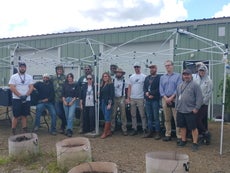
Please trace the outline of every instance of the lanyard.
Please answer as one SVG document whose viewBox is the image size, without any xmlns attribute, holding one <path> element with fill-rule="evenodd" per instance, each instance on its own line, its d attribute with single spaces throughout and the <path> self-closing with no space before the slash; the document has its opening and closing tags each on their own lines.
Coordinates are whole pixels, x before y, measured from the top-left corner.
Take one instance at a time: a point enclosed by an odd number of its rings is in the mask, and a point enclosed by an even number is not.
<svg viewBox="0 0 230 173">
<path fill-rule="evenodd" d="M 181 90 L 180 95 L 182 95 L 184 91 L 190 83 L 191 81 L 190 82 L 186 84 L 187 85 L 183 87 L 183 83 L 181 86 Z"/>
<path fill-rule="evenodd" d="M 19 76 L 22 84 L 26 83 L 25 82 L 25 74 L 23 75 L 24 77 L 23 79 L 22 76 L 18 73 Z"/>
</svg>

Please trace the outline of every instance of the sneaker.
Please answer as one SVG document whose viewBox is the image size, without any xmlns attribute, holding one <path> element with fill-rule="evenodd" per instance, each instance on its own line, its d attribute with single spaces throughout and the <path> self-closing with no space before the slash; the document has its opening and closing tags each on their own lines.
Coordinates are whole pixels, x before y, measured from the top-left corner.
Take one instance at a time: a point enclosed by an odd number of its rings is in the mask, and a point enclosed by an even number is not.
<svg viewBox="0 0 230 173">
<path fill-rule="evenodd" d="M 177 146 L 184 147 L 187 143 L 187 141 L 183 141 L 181 140 L 178 144 L 177 142 Z"/>
<path fill-rule="evenodd" d="M 73 134 L 72 130 L 68 129 L 67 131 L 67 135 L 68 137 L 72 137 L 72 133 Z"/>
<path fill-rule="evenodd" d="M 78 133 L 81 134 L 83 134 L 84 133 L 82 129 L 80 129 Z"/>
<path fill-rule="evenodd" d="M 116 129 L 117 128 L 111 127 L 111 133 L 114 133 Z"/>
<path fill-rule="evenodd" d="M 33 130 L 35 132 L 37 132 L 39 129 L 38 125 L 37 127 L 36 125 Z"/>
<path fill-rule="evenodd" d="M 149 138 L 153 137 L 153 132 L 151 131 L 147 131 L 149 132 L 145 133 L 143 137 L 145 138 Z"/>
<path fill-rule="evenodd" d="M 160 133 L 158 132 L 156 132 L 154 139 L 157 140 L 161 139 Z"/>
<path fill-rule="evenodd" d="M 209 145 L 210 145 L 211 141 L 211 133 L 207 131 L 207 132 L 204 133 L 204 144 Z"/>
<path fill-rule="evenodd" d="M 138 134 L 137 130 L 132 130 L 132 132 L 128 135 L 133 136 L 134 136 Z"/>
<path fill-rule="evenodd" d="M 126 136 L 128 135 L 127 131 L 123 131 L 123 135 Z"/>
<path fill-rule="evenodd" d="M 171 141 L 171 137 L 169 136 L 165 136 L 162 140 L 165 142 Z"/>
<path fill-rule="evenodd" d="M 145 128 L 143 131 L 143 133 L 142 137 L 145 138 L 146 135 L 147 137 L 148 132 Z"/>
<path fill-rule="evenodd" d="M 56 136 L 57 134 L 57 132 L 55 131 L 53 131 L 49 134 Z"/>
<path fill-rule="evenodd" d="M 195 152 L 198 150 L 198 144 L 197 143 L 193 143 L 192 146 L 192 151 Z"/>
<path fill-rule="evenodd" d="M 61 134 L 65 134 L 65 130 L 63 129 L 59 129 L 58 133 L 59 132 Z"/>
<path fill-rule="evenodd" d="M 177 145 L 181 143 L 180 142 L 183 140 L 181 138 L 177 138 L 177 142 L 176 140 Z"/>
</svg>

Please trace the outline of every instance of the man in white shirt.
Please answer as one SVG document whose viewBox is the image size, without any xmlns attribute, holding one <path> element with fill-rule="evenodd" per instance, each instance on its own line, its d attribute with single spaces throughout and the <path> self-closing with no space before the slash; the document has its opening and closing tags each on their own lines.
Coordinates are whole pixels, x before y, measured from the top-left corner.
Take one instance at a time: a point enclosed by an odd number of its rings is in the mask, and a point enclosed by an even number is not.
<svg viewBox="0 0 230 173">
<path fill-rule="evenodd" d="M 137 129 L 137 122 L 136 109 L 137 107 L 141 118 L 142 123 L 142 127 L 144 135 L 147 133 L 146 127 L 147 129 L 146 121 L 146 117 L 144 111 L 144 89 L 143 91 L 144 82 L 146 75 L 142 73 L 141 72 L 141 66 L 139 62 L 136 62 L 133 67 L 134 67 L 135 72 L 134 74 L 130 76 L 129 81 L 127 97 L 127 103 L 130 103 L 131 105 L 132 126 L 133 131 L 129 134 L 132 136 L 136 135 L 138 134 Z"/>
<path fill-rule="evenodd" d="M 12 127 L 12 134 L 15 135 L 16 133 L 16 128 L 19 117 L 21 117 L 23 132 L 27 132 L 27 122 L 26 115 L 27 117 L 30 113 L 30 100 L 31 100 L 30 96 L 33 90 L 33 81 L 32 76 L 26 73 L 26 64 L 23 62 L 19 62 L 19 72 L 15 74 L 12 75 L 9 81 L 10 90 L 12 91 L 12 98 L 13 96 L 12 105 L 13 112 Z"/>
</svg>

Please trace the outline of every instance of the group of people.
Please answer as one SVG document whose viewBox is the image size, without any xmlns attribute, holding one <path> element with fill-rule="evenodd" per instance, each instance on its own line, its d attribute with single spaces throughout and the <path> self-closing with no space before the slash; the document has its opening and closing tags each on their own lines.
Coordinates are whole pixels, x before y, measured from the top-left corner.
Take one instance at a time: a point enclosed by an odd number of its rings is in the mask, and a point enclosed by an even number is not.
<svg viewBox="0 0 230 173">
<path fill-rule="evenodd" d="M 73 134 L 73 121 L 76 114 L 76 108 L 80 108 L 80 133 L 95 132 L 95 108 L 96 104 L 100 103 L 100 108 L 104 118 L 104 129 L 101 138 L 103 139 L 113 134 L 116 128 L 117 111 L 120 111 L 121 127 L 124 136 L 128 136 L 127 125 L 126 107 L 130 104 L 130 111 L 132 123 L 132 131 L 128 134 L 133 136 L 138 134 L 137 125 L 137 109 L 141 118 L 141 123 L 143 131 L 143 137 L 148 138 L 153 136 L 157 140 L 161 139 L 166 142 L 171 140 L 172 131 L 171 122 L 172 116 L 175 122 L 177 141 L 177 146 L 185 146 L 187 141 L 186 136 L 191 131 L 193 142 L 193 150 L 198 150 L 198 134 L 209 136 L 207 120 L 208 106 L 212 91 L 212 81 L 208 75 L 208 69 L 206 65 L 202 63 L 197 63 L 197 73 L 193 75 L 190 69 L 185 69 L 181 74 L 174 71 L 173 61 L 168 60 L 163 64 L 165 65 L 166 73 L 162 75 L 157 74 L 157 65 L 153 64 L 149 64 L 150 74 L 146 75 L 141 72 L 141 64 L 137 61 L 133 66 L 135 73 L 129 76 L 127 81 L 124 76 L 125 72 L 116 65 L 110 65 L 110 72 L 104 72 L 99 81 L 93 74 L 93 70 L 89 64 L 84 67 L 85 74 L 75 81 L 72 73 L 65 75 L 63 66 L 59 65 L 55 67 L 56 75 L 51 77 L 47 74 L 43 74 L 43 80 L 34 84 L 31 76 L 26 73 L 26 64 L 22 62 L 19 63 L 19 71 L 11 76 L 9 83 L 13 96 L 12 108 L 13 106 L 12 133 L 16 134 L 17 119 L 21 116 L 23 132 L 27 132 L 26 116 L 30 114 L 30 95 L 35 89 L 38 93 L 38 101 L 36 105 L 36 116 L 34 126 L 34 131 L 39 130 L 40 124 L 40 117 L 46 108 L 51 116 L 51 127 L 50 132 L 53 136 L 57 134 L 56 127 L 56 117 L 59 117 L 61 121 L 60 129 L 60 133 L 64 133 L 70 138 Z M 160 104 L 162 106 L 164 117 L 165 134 L 162 139 L 159 115 Z"/>
<path fill-rule="evenodd" d="M 208 130 L 208 107 L 211 97 L 213 89 L 213 84 L 208 74 L 208 69 L 206 65 L 201 62 L 196 63 L 196 72 L 194 75 L 190 69 L 184 69 L 182 74 L 174 72 L 174 65 L 171 60 L 167 60 L 164 64 L 165 65 L 166 73 L 162 75 L 157 74 L 157 65 L 153 64 L 149 64 L 150 74 L 146 75 L 141 72 L 141 65 L 137 61 L 133 66 L 135 73 L 130 76 L 126 83 L 124 76 L 125 72 L 120 68 L 116 67 L 113 77 L 109 76 L 109 73 L 104 73 L 102 77 L 105 78 L 109 78 L 109 83 L 113 85 L 104 90 L 104 84 L 100 85 L 103 95 L 99 95 L 103 99 L 106 92 L 107 94 L 106 102 L 102 100 L 102 109 L 106 120 L 104 132 L 102 138 L 111 135 L 115 129 L 116 116 L 118 108 L 119 108 L 123 134 L 128 136 L 127 129 L 127 118 L 125 108 L 126 104 L 130 105 L 130 111 L 132 123 L 132 130 L 129 135 L 133 136 L 138 134 L 137 125 L 137 109 L 140 116 L 144 139 L 145 138 L 153 137 L 157 140 L 161 139 L 161 131 L 159 115 L 159 111 L 161 104 L 163 110 L 164 118 L 165 134 L 162 140 L 166 142 L 171 141 L 172 129 L 172 118 L 173 118 L 175 126 L 177 141 L 177 145 L 182 147 L 186 145 L 187 141 L 187 136 L 191 133 L 193 142 L 192 146 L 192 150 L 195 151 L 198 149 L 198 139 L 199 135 L 206 139 L 206 144 L 210 144 L 210 133 Z M 111 125 L 108 116 L 110 113 L 111 117 Z"/>
</svg>

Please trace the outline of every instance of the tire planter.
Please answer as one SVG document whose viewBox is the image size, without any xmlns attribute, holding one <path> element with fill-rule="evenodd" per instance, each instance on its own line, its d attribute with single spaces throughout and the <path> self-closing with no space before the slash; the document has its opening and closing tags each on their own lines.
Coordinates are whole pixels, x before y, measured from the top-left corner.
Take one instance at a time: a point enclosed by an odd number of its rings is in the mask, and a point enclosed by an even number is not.
<svg viewBox="0 0 230 173">
<path fill-rule="evenodd" d="M 92 160 L 90 143 L 88 139 L 88 138 L 81 137 L 77 137 L 75 138 L 71 138 L 65 139 L 56 143 L 57 155 L 57 160 L 58 166 L 65 167 L 70 169 L 79 164 L 85 162 L 91 162 Z"/>
<path fill-rule="evenodd" d="M 22 134 L 11 136 L 8 139 L 9 155 L 12 156 L 22 156 L 30 154 L 37 154 L 39 151 L 39 147 L 37 134 L 33 133 L 25 133 L 23 134 Z"/>
<path fill-rule="evenodd" d="M 84 163 L 77 166 L 71 169 L 68 173 L 118 173 L 117 165 L 115 163 L 109 162 L 87 162 L 89 163 Z"/>
<path fill-rule="evenodd" d="M 146 154 L 146 173 L 167 173 L 171 172 L 176 173 L 185 173 L 189 172 L 189 159 L 188 155 L 184 154 L 180 154 L 176 152 L 165 152 L 159 151 L 157 152 L 151 152 Z"/>
</svg>

